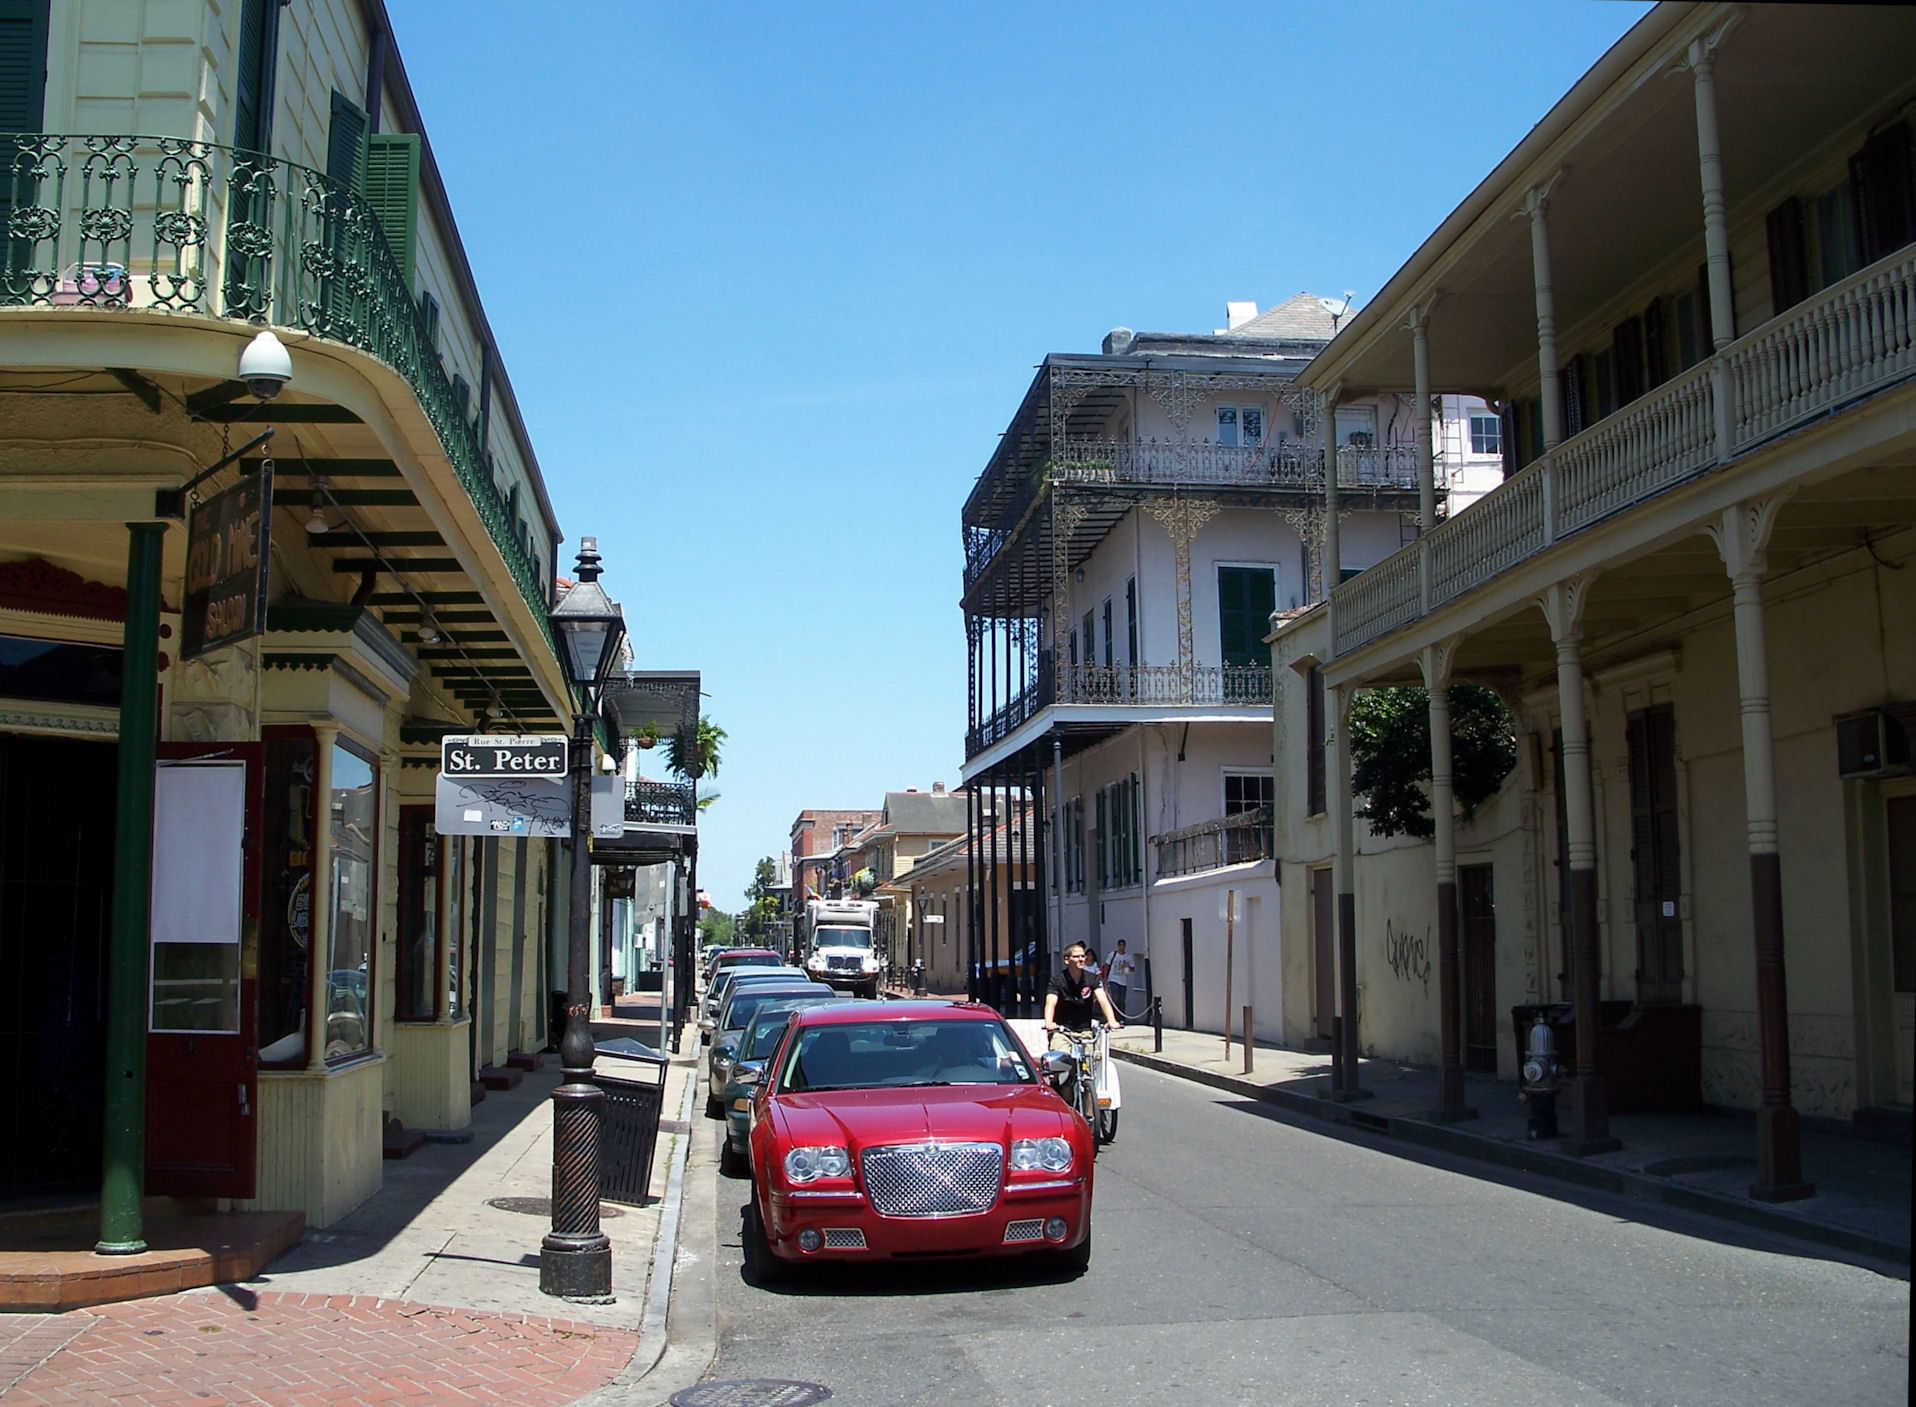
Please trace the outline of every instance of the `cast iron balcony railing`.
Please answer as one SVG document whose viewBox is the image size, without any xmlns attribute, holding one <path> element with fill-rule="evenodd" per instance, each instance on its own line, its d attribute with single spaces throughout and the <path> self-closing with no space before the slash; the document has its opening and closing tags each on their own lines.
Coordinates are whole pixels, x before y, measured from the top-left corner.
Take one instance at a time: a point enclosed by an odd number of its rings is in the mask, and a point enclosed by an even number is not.
<svg viewBox="0 0 1916 1407">
<path fill-rule="evenodd" d="M 1067 665 L 1055 681 L 1048 670 L 967 734 L 967 756 L 974 756 L 1000 741 L 1042 711 L 1054 705 L 1133 706 L 1143 709 L 1197 705 L 1269 708 L 1274 700 L 1272 670 L 1263 665 L 1199 665 L 1187 670 L 1174 665 L 1079 665 Z"/>
<path fill-rule="evenodd" d="M 632 823 L 690 825 L 696 824 L 696 798 L 693 784 L 641 780 L 626 782 L 625 820 Z"/>
<path fill-rule="evenodd" d="M 1261 807 L 1216 820 L 1191 825 L 1153 837 L 1156 854 L 1156 873 L 1159 878 L 1196 873 L 1237 864 L 1268 859 L 1273 856 L 1273 812 L 1271 807 Z"/>
<path fill-rule="evenodd" d="M 1334 589 L 1335 652 L 1347 654 L 1481 586 L 1497 575 L 1569 536 L 1668 491 L 1812 420 L 1916 376 L 1916 246 L 1912 244 L 1816 295 L 1729 344 L 1720 355 L 1699 364 L 1570 439 L 1410 546 Z"/>
<path fill-rule="evenodd" d="M 379 356 L 407 381 L 533 614 L 544 625 L 549 601 L 464 407 L 437 355 L 423 312 L 390 249 L 377 214 L 363 197 L 305 166 L 255 153 L 170 136 L 0 134 L 0 305 L 74 306 L 157 313 L 189 313 L 298 328 Z"/>
<path fill-rule="evenodd" d="M 1056 448 L 1046 468 L 1050 482 L 1058 484 L 1244 488 L 1263 487 L 1308 491 L 1322 488 L 1321 448 L 1312 444 L 1285 442 L 1253 447 L 1222 445 L 1208 441 L 1177 441 L 1149 439 L 1140 441 L 1070 441 Z M 1414 491 L 1417 487 L 1415 445 L 1391 444 L 1379 447 L 1348 445 L 1339 448 L 1339 487 L 1352 490 Z M 1441 457 L 1434 463 L 1438 487 L 1445 483 Z"/>
</svg>

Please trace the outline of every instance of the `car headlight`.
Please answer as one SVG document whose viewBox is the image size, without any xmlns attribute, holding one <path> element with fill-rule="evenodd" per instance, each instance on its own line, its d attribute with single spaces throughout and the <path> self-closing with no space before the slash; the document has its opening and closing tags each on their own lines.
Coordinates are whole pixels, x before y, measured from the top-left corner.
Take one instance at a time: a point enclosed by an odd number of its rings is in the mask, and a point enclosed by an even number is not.
<svg viewBox="0 0 1916 1407">
<path fill-rule="evenodd" d="M 1072 1165 L 1072 1150 L 1068 1140 L 1061 1137 L 1015 1140 L 1011 1146 L 1010 1166 L 1013 1171 L 1035 1171 L 1064 1172 Z"/>
<path fill-rule="evenodd" d="M 784 1165 L 787 1178 L 796 1183 L 809 1183 L 821 1177 L 842 1178 L 850 1174 L 850 1162 L 847 1150 L 840 1146 L 801 1146 L 792 1148 L 785 1156 Z"/>
</svg>

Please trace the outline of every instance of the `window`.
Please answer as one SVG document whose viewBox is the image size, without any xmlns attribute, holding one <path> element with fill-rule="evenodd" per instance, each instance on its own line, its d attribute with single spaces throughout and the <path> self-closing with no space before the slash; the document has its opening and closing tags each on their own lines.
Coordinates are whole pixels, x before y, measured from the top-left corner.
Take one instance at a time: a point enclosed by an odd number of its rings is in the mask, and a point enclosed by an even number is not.
<svg viewBox="0 0 1916 1407">
<path fill-rule="evenodd" d="M 1269 653 L 1263 639 L 1269 630 L 1269 618 L 1276 601 L 1276 568 L 1266 566 L 1221 566 L 1217 567 L 1221 661 L 1226 666 L 1268 666 Z"/>
<path fill-rule="evenodd" d="M 1260 406 L 1218 406 L 1216 410 L 1217 424 L 1217 443 L 1222 446 L 1256 448 L 1264 442 L 1264 412 Z"/>
<path fill-rule="evenodd" d="M 1475 454 L 1500 455 L 1502 451 L 1501 425 L 1498 415 L 1489 411 L 1471 411 L 1470 418 L 1471 452 Z"/>
<path fill-rule="evenodd" d="M 1083 662 L 1088 666 L 1096 665 L 1097 658 L 1096 634 L 1094 612 L 1088 609 L 1082 617 L 1082 629 L 1084 644 Z"/>
<path fill-rule="evenodd" d="M 1115 663 L 1114 655 L 1113 602 L 1111 598 L 1106 598 L 1102 605 L 1103 651 L 1103 663 L 1106 668 L 1112 668 Z"/>
<path fill-rule="evenodd" d="M 328 808 L 332 842 L 325 1043 L 327 1060 L 346 1058 L 371 1050 L 373 1030 L 373 965 L 376 913 L 374 890 L 379 826 L 377 767 L 344 743 L 335 742 L 332 754 L 332 780 Z"/>
<path fill-rule="evenodd" d="M 1100 888 L 1123 888 L 1140 884 L 1142 875 L 1142 851 L 1139 818 L 1139 776 L 1133 772 L 1126 778 L 1108 784 L 1097 793 L 1098 840 L 1097 845 Z"/>
<path fill-rule="evenodd" d="M 317 748 L 312 730 L 299 727 L 269 727 L 263 735 L 264 807 L 260 858 L 262 869 L 257 991 L 257 1030 L 260 1063 L 267 1066 L 304 1066 L 307 1061 L 307 1011 L 310 982 L 311 897 Z"/>
<path fill-rule="evenodd" d="M 399 901 L 395 1019 L 406 1021 L 431 1021 L 438 1015 L 438 979 L 441 969 L 438 957 L 440 892 L 437 865 L 439 844 L 430 806 L 401 807 L 398 866 Z"/>
<path fill-rule="evenodd" d="M 1085 877 L 1085 856 L 1084 809 L 1082 797 L 1075 797 L 1065 804 L 1062 827 L 1063 855 L 1063 869 L 1067 891 L 1075 893 L 1083 892 Z"/>
<path fill-rule="evenodd" d="M 1126 588 L 1127 644 L 1128 642 L 1127 664 L 1135 666 L 1139 663 L 1139 632 L 1137 586 L 1136 578 L 1127 578 Z"/>
<path fill-rule="evenodd" d="M 1324 681 L 1320 669 L 1314 665 L 1309 669 L 1306 681 L 1307 724 L 1306 728 L 1307 814 L 1315 816 L 1327 813 L 1325 744 L 1326 740 L 1326 694 Z"/>
<path fill-rule="evenodd" d="M 1228 817 L 1274 805 L 1274 779 L 1270 772 L 1226 772 L 1223 777 L 1223 814 Z"/>
</svg>

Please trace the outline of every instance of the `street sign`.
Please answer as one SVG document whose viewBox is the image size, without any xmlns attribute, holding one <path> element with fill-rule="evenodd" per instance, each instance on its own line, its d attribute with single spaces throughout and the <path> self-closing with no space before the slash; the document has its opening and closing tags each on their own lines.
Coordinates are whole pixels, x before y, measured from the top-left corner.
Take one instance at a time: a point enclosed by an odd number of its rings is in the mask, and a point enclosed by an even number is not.
<svg viewBox="0 0 1916 1407">
<path fill-rule="evenodd" d="M 569 741 L 565 735 L 522 735 L 482 734 L 442 738 L 442 774 L 450 778 L 565 778 L 568 769 Z"/>
<path fill-rule="evenodd" d="M 263 633 L 267 606 L 270 524 L 272 460 L 266 460 L 261 469 L 195 507 L 189 523 L 183 608 L 181 658 L 193 659 Z"/>
<path fill-rule="evenodd" d="M 573 833 L 572 791 L 569 779 L 531 776 L 503 778 L 471 777 L 453 778 L 442 773 L 436 780 L 434 830 L 444 835 L 570 839 Z M 591 832 L 593 839 L 610 840 L 622 836 L 624 823 L 624 783 L 618 776 L 596 776 L 592 779 Z"/>
</svg>

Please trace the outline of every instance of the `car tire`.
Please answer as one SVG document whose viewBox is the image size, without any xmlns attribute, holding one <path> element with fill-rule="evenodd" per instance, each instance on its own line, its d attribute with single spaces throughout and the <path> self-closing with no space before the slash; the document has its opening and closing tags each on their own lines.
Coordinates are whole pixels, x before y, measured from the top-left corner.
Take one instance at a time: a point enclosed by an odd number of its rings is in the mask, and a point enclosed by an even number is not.
<svg viewBox="0 0 1916 1407">
<path fill-rule="evenodd" d="M 1087 1224 L 1084 1238 L 1076 1247 L 1051 1253 L 1051 1264 L 1058 1272 L 1074 1276 L 1083 1275 L 1090 1267 L 1092 1251 L 1092 1228 Z"/>
<path fill-rule="evenodd" d="M 750 1175 L 749 1160 L 746 1155 L 734 1149 L 728 1139 L 722 1143 L 719 1164 L 719 1171 L 722 1176 L 734 1179 L 747 1179 Z"/>
<path fill-rule="evenodd" d="M 768 1288 L 789 1282 L 791 1275 L 790 1268 L 773 1254 L 769 1246 L 755 1193 L 747 1205 L 744 1216 L 743 1238 L 744 1266 L 747 1281 L 760 1288 Z"/>
<path fill-rule="evenodd" d="M 1100 1144 L 1108 1144 L 1115 1139 L 1119 1118 L 1119 1111 L 1115 1109 L 1100 1107 L 1097 1112 L 1096 1130 L 1097 1140 Z"/>
<path fill-rule="evenodd" d="M 721 1105 L 717 1098 L 708 1093 L 704 1105 L 704 1117 L 711 1119 L 722 1119 L 723 1113 Z"/>
</svg>

